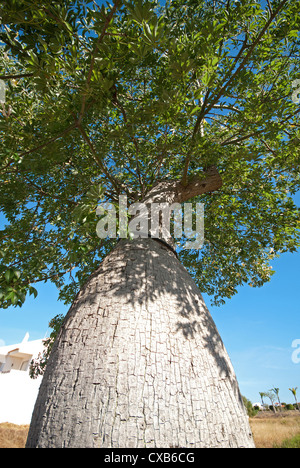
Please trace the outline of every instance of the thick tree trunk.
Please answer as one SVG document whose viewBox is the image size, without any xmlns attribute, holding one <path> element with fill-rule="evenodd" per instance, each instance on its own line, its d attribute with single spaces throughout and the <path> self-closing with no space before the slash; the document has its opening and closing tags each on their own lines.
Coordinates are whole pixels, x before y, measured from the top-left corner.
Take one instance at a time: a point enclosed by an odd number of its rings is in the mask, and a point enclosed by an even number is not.
<svg viewBox="0 0 300 468">
<path fill-rule="evenodd" d="M 115 249 L 103 262 L 78 295 L 69 311 L 55 344 L 42 382 L 33 415 L 26 447 L 167 447 L 254 447 L 253 440 L 246 413 L 232 366 L 214 323 L 194 282 L 171 250 L 159 241 L 150 238 L 131 241 L 121 240 Z"/>
</svg>

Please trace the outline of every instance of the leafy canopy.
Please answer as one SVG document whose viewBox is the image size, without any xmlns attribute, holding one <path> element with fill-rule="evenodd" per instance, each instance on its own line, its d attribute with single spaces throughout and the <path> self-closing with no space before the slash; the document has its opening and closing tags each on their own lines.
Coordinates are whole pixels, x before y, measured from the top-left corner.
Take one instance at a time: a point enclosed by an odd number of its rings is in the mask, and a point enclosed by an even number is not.
<svg viewBox="0 0 300 468">
<path fill-rule="evenodd" d="M 6 101 L 0 108 L 0 205 L 5 218 L 5 227 L 0 232 L 0 300 L 3 307 L 23 304 L 27 293 L 36 295 L 35 282 L 51 280 L 60 290 L 60 298 L 68 304 L 89 275 L 116 244 L 114 239 L 99 240 L 96 234 L 96 206 L 101 201 L 117 202 L 119 194 L 127 194 L 129 204 L 142 198 L 159 179 L 177 179 L 188 185 L 190 178 L 215 164 L 224 182 L 221 190 L 201 196 L 199 200 L 205 203 L 205 244 L 201 251 L 178 251 L 181 259 L 203 291 L 211 295 L 217 305 L 235 293 L 237 286 L 247 283 L 259 287 L 271 278 L 270 260 L 282 252 L 295 251 L 299 243 L 299 211 L 291 198 L 299 188 L 300 105 L 295 98 L 294 82 L 300 78 L 299 51 L 300 2 L 293 0 L 226 0 L 173 0 L 161 6 L 154 1 L 116 1 L 108 5 L 82 0 L 0 0 L 0 79 L 6 84 Z"/>
</svg>

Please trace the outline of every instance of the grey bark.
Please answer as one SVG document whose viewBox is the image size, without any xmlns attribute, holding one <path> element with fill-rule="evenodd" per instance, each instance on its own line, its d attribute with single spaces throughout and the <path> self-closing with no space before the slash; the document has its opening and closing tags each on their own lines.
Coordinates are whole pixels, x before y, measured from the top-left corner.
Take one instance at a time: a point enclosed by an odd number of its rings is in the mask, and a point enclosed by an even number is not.
<svg viewBox="0 0 300 468">
<path fill-rule="evenodd" d="M 131 241 L 121 240 L 115 249 L 102 263 L 78 295 L 70 309 L 53 348 L 36 403 L 28 436 L 27 447 L 97 447 L 101 448 L 156 447 L 254 447 L 253 439 L 233 368 L 211 316 L 195 283 L 170 249 L 152 238 Z"/>
</svg>

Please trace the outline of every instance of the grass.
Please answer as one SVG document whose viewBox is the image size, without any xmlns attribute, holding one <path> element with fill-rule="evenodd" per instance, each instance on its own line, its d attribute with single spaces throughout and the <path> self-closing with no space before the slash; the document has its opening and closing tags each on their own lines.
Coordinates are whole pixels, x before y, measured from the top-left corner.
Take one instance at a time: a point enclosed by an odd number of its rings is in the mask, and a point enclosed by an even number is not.
<svg viewBox="0 0 300 468">
<path fill-rule="evenodd" d="M 273 413 L 263 414 L 261 412 L 256 416 L 250 419 L 250 423 L 252 430 L 255 443 L 257 448 L 300 448 L 300 413 L 297 411 L 288 411 L 274 415 Z M 20 426 L 9 423 L 0 423 L 0 448 L 24 448 L 25 446 L 29 426 Z"/>
<path fill-rule="evenodd" d="M 275 448 L 300 448 L 300 434 L 299 434 L 294 437 L 293 438 L 284 440 L 281 445 Z"/>
<path fill-rule="evenodd" d="M 264 415 L 260 412 L 256 417 L 250 419 L 250 423 L 255 443 L 257 448 L 300 448 L 300 413 L 297 411 L 288 411 L 276 415 L 272 413 Z"/>
<path fill-rule="evenodd" d="M 17 425 L 10 423 L 0 423 L 0 448 L 24 448 L 26 443 L 27 435 L 29 427 L 28 425 Z"/>
</svg>

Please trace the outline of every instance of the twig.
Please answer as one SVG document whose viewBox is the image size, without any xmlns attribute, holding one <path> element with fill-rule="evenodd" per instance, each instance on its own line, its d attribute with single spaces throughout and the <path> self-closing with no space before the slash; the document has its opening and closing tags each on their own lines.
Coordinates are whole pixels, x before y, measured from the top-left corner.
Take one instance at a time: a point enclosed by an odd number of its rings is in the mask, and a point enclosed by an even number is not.
<svg viewBox="0 0 300 468">
<path fill-rule="evenodd" d="M 95 149 L 93 144 L 83 128 L 80 124 L 76 123 L 76 126 L 81 134 L 84 140 L 88 145 L 90 149 L 94 159 L 107 178 L 112 184 L 117 192 L 118 194 L 120 191 L 120 184 L 116 181 L 114 177 L 112 177 L 109 171 L 106 167 L 105 165 L 99 157 Z"/>
<path fill-rule="evenodd" d="M 18 79 L 25 78 L 33 76 L 33 73 L 29 73 L 25 74 L 18 74 L 4 75 L 0 75 L 0 79 L 3 80 Z"/>
<path fill-rule="evenodd" d="M 55 200 L 59 200 L 65 203 L 68 203 L 78 205 L 76 204 L 78 203 L 73 200 L 66 199 L 57 195 L 50 194 L 50 193 L 46 191 L 40 186 L 31 181 L 26 175 L 21 172 L 21 176 L 26 180 L 27 184 L 31 186 L 36 189 L 38 193 L 45 197 L 49 197 Z"/>
<path fill-rule="evenodd" d="M 70 31 L 67 27 L 63 20 L 58 17 L 52 13 L 51 12 L 50 10 L 44 7 L 42 8 L 47 15 L 48 15 L 58 23 L 62 25 L 65 30 L 70 33 Z M 76 38 L 86 51 L 90 52 L 90 51 L 86 46 L 85 44 L 80 38 L 76 32 L 71 32 L 72 36 Z"/>
<path fill-rule="evenodd" d="M 275 11 L 271 14 L 269 19 L 256 38 L 249 48 L 248 52 L 238 67 L 235 71 L 227 80 L 221 88 L 218 93 L 216 97 L 212 100 L 206 109 L 206 102 L 204 101 L 199 115 L 196 121 L 193 133 L 192 140 L 192 144 L 196 134 L 198 131 L 202 121 L 205 116 L 221 98 L 228 87 L 234 80 L 242 70 L 245 66 L 252 54 L 255 48 L 262 38 L 272 22 L 277 15 L 284 6 L 289 0 L 283 0 L 278 6 Z M 190 149 L 186 157 L 185 162 L 183 175 L 182 180 L 182 184 L 185 185 L 187 184 L 187 176 L 191 155 L 192 149 Z M 247 46 L 247 33 L 246 33 L 244 42 L 236 58 L 234 63 L 231 67 L 227 75 L 232 72 L 238 61 L 241 58 L 242 54 Z"/>
<path fill-rule="evenodd" d="M 68 133 L 76 127 L 76 125 L 74 124 L 72 124 L 64 130 L 57 135 L 51 138 L 45 142 L 39 145 L 28 151 L 21 153 L 20 157 L 23 157 L 41 149 L 45 148 L 47 146 L 51 143 L 55 141 Z"/>
<path fill-rule="evenodd" d="M 259 34 L 256 39 L 251 45 L 246 55 L 237 69 L 233 74 L 221 88 L 218 94 L 211 104 L 207 108 L 206 112 L 209 112 L 211 109 L 219 100 L 228 86 L 234 81 L 235 77 L 239 74 L 246 64 L 251 56 L 255 48 L 269 27 L 272 22 L 279 12 L 283 7 L 288 0 L 283 0 L 279 5 L 275 11 L 271 16 Z M 239 59 L 243 50 L 246 46 L 246 37 L 245 41 L 237 57 Z M 203 115 L 202 119 L 205 116 Z"/>
<path fill-rule="evenodd" d="M 234 140 L 226 139 L 223 143 L 222 141 L 221 146 L 225 146 L 231 144 L 235 144 L 240 142 L 244 140 L 260 134 L 264 132 L 264 128 L 263 130 L 258 130 L 256 131 Z M 293 117 L 299 113 L 300 113 L 300 109 L 298 109 L 298 110 L 291 114 L 290 114 L 284 119 L 276 123 L 278 125 L 280 125 L 284 123 L 290 119 L 292 117 Z"/>
<path fill-rule="evenodd" d="M 127 115 L 123 105 L 122 104 L 118 99 L 117 94 L 117 90 L 115 86 L 114 85 L 114 89 L 115 91 L 114 96 L 112 102 L 121 112 L 123 117 L 123 119 L 129 132 L 130 138 L 135 147 L 136 151 L 136 168 L 139 181 L 141 188 L 142 198 L 144 195 L 144 186 L 141 175 L 140 166 L 138 158 L 139 148 L 138 142 L 135 136 L 131 134 L 130 125 L 128 122 Z"/>
<path fill-rule="evenodd" d="M 77 126 L 73 123 L 72 125 L 68 127 L 57 135 L 53 137 L 41 144 L 31 149 L 20 154 L 19 157 L 21 158 L 30 154 L 34 152 L 42 149 L 68 133 Z M 11 159 L 4 167 L 0 168 L 0 173 L 2 173 L 5 169 L 9 167 L 10 165 L 14 160 L 15 159 Z"/>
<path fill-rule="evenodd" d="M 272 8 L 269 0 L 267 0 L 267 3 L 270 14 L 271 16 L 273 13 Z"/>
<path fill-rule="evenodd" d="M 113 7 L 111 11 L 107 17 L 102 31 L 97 41 L 92 54 L 90 67 L 89 70 L 86 82 L 86 90 L 87 90 L 91 81 L 93 69 L 94 67 L 96 55 L 99 46 L 105 36 L 106 31 L 118 7 L 121 2 L 121 0 L 116 0 Z M 80 127 L 84 115 L 86 103 L 86 98 L 87 94 L 85 93 L 83 96 L 81 106 L 81 108 L 77 122 Z"/>
</svg>

